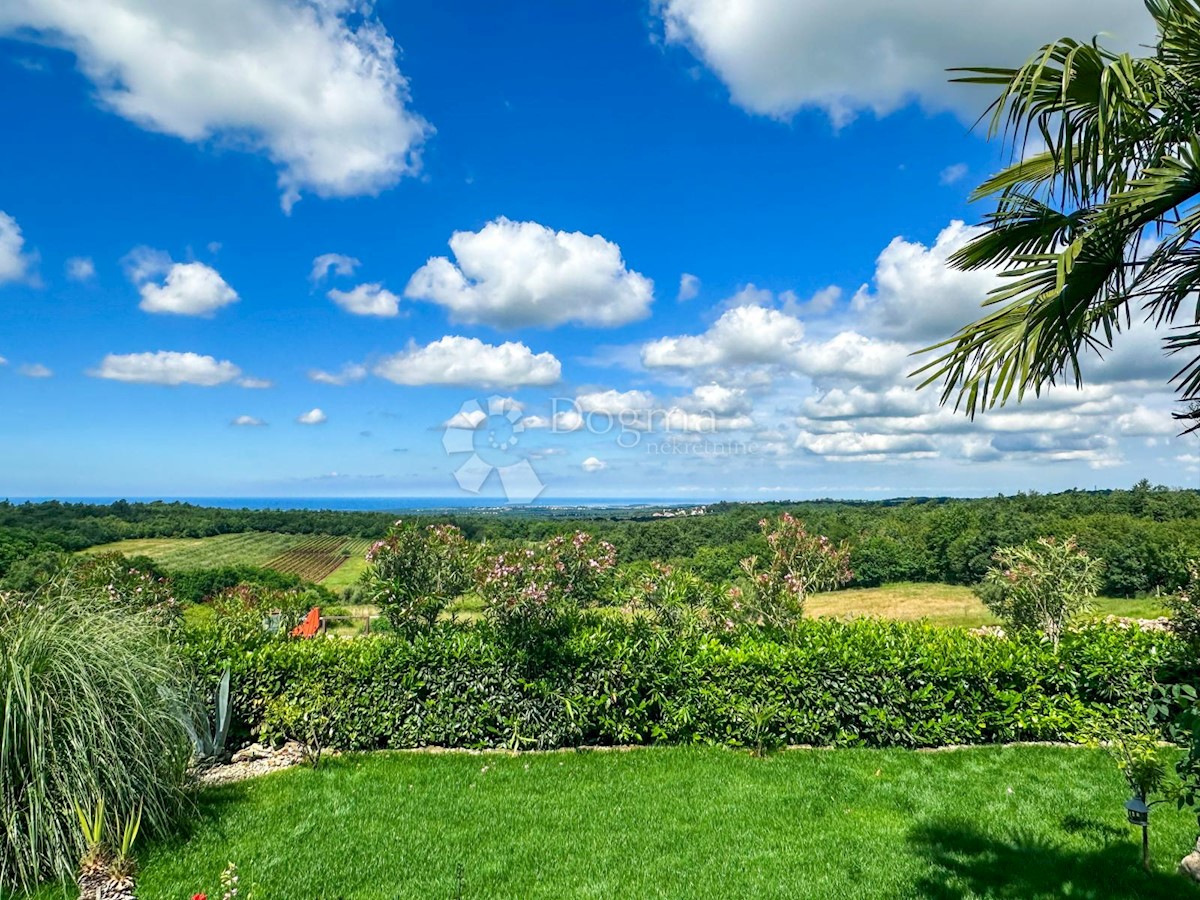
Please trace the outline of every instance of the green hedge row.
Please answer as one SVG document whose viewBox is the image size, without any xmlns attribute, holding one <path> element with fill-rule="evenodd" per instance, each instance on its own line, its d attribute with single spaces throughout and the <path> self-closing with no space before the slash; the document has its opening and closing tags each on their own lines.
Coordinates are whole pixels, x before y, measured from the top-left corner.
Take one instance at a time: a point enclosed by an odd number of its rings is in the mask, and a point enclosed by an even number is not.
<svg viewBox="0 0 1200 900">
<path fill-rule="evenodd" d="M 646 624 L 608 621 L 581 628 L 536 667 L 479 627 L 444 627 L 410 641 L 391 637 L 356 640 L 279 641 L 242 651 L 194 635 L 188 648 L 200 668 L 214 675 L 228 659 L 233 669 L 235 715 L 241 732 L 276 739 L 303 726 L 318 730 L 322 744 L 350 749 L 403 748 L 427 746 L 549 748 L 585 745 L 707 742 L 741 746 L 784 743 L 829 746 L 920 747 L 1032 740 L 1077 740 L 1118 716 L 1143 714 L 1156 681 L 1195 678 L 1171 635 L 1096 625 L 1067 636 L 1057 656 L 1039 641 L 1001 639 L 909 623 L 810 621 L 788 643 L 678 635 Z"/>
</svg>

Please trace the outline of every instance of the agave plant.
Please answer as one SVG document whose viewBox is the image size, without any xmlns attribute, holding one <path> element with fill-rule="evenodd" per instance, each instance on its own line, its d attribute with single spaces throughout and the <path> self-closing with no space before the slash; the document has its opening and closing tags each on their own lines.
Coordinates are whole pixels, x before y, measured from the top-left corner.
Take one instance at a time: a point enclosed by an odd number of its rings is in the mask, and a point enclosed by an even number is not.
<svg viewBox="0 0 1200 900">
<path fill-rule="evenodd" d="M 199 761 L 209 761 L 214 760 L 224 753 L 232 714 L 230 699 L 231 671 L 226 667 L 219 682 L 211 715 L 200 703 L 194 716 L 185 719 L 196 757 Z"/>
<path fill-rule="evenodd" d="M 1190 406 L 1176 417 L 1200 422 L 1200 203 L 1200 4 L 1195 0 L 1145 0 L 1159 35 L 1150 57 L 1111 52 L 1098 43 L 1065 38 L 1047 45 L 1020 68 L 971 68 L 956 80 L 1000 88 L 991 111 L 990 136 L 1003 135 L 1019 159 L 976 189 L 973 199 L 992 199 L 996 206 L 986 219 L 987 230 L 956 253 L 950 263 L 964 270 L 999 267 L 1005 279 L 986 302 L 996 309 L 929 350 L 943 353 L 918 371 L 943 384 L 943 403 L 953 401 L 969 414 L 1041 391 L 1063 379 L 1082 385 L 1081 357 L 1110 348 L 1118 334 L 1140 321 L 1172 330 L 1163 341 L 1166 350 L 1180 355 L 1180 368 L 1173 380 L 1179 397 Z M 1031 154 L 1031 137 L 1046 148 Z"/>
</svg>

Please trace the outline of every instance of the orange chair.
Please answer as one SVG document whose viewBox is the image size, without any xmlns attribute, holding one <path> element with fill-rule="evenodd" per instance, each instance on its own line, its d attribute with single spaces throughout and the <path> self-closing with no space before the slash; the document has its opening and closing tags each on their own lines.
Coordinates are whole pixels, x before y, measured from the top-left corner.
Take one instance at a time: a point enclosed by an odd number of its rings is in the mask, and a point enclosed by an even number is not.
<svg viewBox="0 0 1200 900">
<path fill-rule="evenodd" d="M 313 607 L 306 616 L 304 620 L 289 633 L 293 637 L 310 638 L 316 635 L 320 628 L 321 620 L 319 607 Z"/>
</svg>

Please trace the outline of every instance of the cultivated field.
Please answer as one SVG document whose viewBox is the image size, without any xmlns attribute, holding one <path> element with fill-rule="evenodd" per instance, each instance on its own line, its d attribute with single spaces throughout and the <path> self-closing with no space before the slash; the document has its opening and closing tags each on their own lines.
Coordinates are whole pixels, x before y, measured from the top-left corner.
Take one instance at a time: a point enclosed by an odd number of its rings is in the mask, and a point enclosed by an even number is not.
<svg viewBox="0 0 1200 900">
<path fill-rule="evenodd" d="M 302 535 L 259 532 L 247 532 L 202 538 L 172 538 L 127 540 L 89 548 L 86 553 L 118 552 L 128 556 L 146 555 L 167 569 L 184 570 L 243 564 L 273 569 L 283 573 L 296 574 L 310 581 L 325 583 L 332 587 L 344 587 L 354 582 L 364 565 L 362 559 L 371 542 L 365 539 L 322 535 Z M 344 574 L 339 571 L 344 568 L 351 570 Z"/>
</svg>

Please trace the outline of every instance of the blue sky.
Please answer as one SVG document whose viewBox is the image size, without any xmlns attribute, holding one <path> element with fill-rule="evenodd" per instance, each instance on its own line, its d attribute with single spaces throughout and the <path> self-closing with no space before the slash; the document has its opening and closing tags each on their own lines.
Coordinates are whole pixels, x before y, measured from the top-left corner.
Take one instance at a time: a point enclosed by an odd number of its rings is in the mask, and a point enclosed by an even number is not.
<svg viewBox="0 0 1200 900">
<path fill-rule="evenodd" d="M 0 390 L 4 403 L 0 496 L 451 496 L 496 468 L 545 497 L 751 498 L 948 494 L 1126 485 L 1142 477 L 1173 484 L 1200 484 L 1200 446 L 1175 436 L 1167 378 L 1174 371 L 1150 329 L 1135 329 L 1090 370 L 1089 386 L 966 422 L 912 387 L 909 353 L 969 321 L 996 275 L 949 273 L 943 262 L 984 212 L 966 203 L 972 185 L 1002 164 L 1003 150 L 969 127 L 988 98 L 944 82 L 947 65 L 1016 63 L 1048 37 L 1109 31 L 1118 45 L 1146 40 L 1146 16 L 1125 0 L 962 4 L 865 2 L 850 16 L 836 3 L 779 4 L 768 0 L 376 4 L 219 0 L 203 11 L 182 0 L 15 0 L 0 11 L 0 115 L 9 126 L 0 148 Z M 505 493 L 493 472 L 482 495 Z"/>
</svg>

